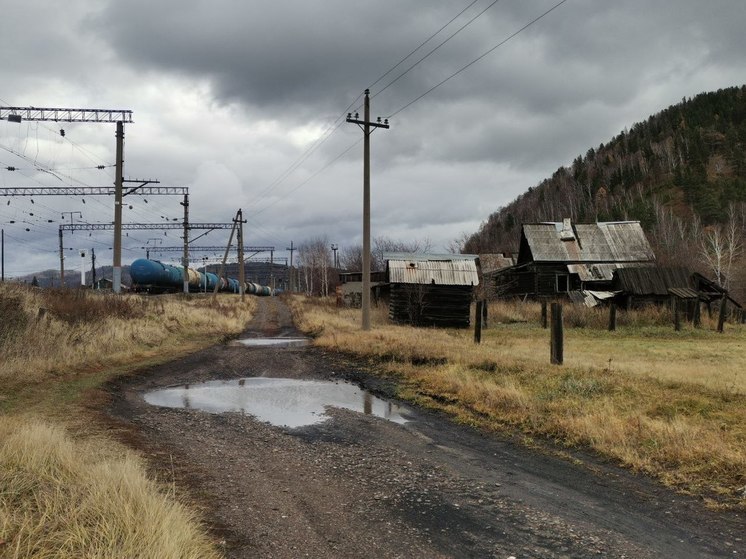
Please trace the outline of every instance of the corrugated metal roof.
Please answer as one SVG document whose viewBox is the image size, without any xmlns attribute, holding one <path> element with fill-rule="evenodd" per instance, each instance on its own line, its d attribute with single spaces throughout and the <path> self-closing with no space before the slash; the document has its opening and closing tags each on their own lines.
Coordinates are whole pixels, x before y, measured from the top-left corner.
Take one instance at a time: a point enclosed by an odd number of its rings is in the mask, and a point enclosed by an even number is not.
<svg viewBox="0 0 746 559">
<path fill-rule="evenodd" d="M 639 222 L 607 222 L 591 224 L 574 224 L 575 238 L 570 240 L 561 240 L 562 223 L 524 224 L 522 231 L 530 249 L 533 261 L 540 262 L 643 262 L 654 260 L 654 255 Z M 526 261 L 526 258 L 519 258 L 519 261 Z"/>
<path fill-rule="evenodd" d="M 389 259 L 387 263 L 388 279 L 389 283 L 447 285 L 456 285 L 477 286 L 479 282 L 475 260 L 458 258 L 450 260 L 443 260 L 437 259 L 427 260 L 419 259 Z"/>
<path fill-rule="evenodd" d="M 469 254 L 441 253 L 412 253 L 393 252 L 389 253 L 383 253 L 383 260 L 403 260 L 420 262 L 418 261 L 445 261 L 468 260 L 476 260 L 479 255 Z"/>
</svg>

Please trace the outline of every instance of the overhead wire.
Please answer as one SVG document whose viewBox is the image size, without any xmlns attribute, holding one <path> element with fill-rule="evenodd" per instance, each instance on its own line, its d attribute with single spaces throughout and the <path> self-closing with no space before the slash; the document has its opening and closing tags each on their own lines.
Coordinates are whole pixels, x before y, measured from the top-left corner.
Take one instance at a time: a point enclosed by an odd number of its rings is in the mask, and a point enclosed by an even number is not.
<svg viewBox="0 0 746 559">
<path fill-rule="evenodd" d="M 489 5 L 470 19 L 464 24 L 429 51 L 422 57 L 395 78 L 374 94 L 373 93 L 372 97 L 379 95 L 390 87 L 428 58 L 467 27 L 479 18 L 501 0 L 493 0 Z"/>
<path fill-rule="evenodd" d="M 265 195 L 282 182 L 310 157 L 341 125 L 344 121 L 342 119 L 361 97 L 361 92 L 348 106 L 342 113 L 312 146 L 308 149 L 287 169 L 274 181 L 253 198 L 251 202 Z M 376 85 L 450 25 L 475 4 L 479 1 L 474 0 L 423 41 L 419 45 L 380 76 L 367 88 L 370 89 Z M 396 82 L 449 41 L 498 2 L 500 0 L 493 0 L 490 4 L 426 54 L 374 95 L 378 95 Z M 310 177 L 281 196 L 280 199 L 290 195 L 335 162 L 355 145 L 355 143 L 347 148 L 338 156 Z M 277 199 L 252 215 L 257 215 L 273 205 L 279 200 Z"/>
<path fill-rule="evenodd" d="M 562 0 L 550 8 L 501 41 L 497 44 L 480 55 L 438 83 L 433 86 L 417 97 L 392 113 L 387 118 L 391 119 L 395 116 L 419 101 L 427 95 L 478 62 L 543 18 L 566 2 L 568 0 Z"/>
</svg>

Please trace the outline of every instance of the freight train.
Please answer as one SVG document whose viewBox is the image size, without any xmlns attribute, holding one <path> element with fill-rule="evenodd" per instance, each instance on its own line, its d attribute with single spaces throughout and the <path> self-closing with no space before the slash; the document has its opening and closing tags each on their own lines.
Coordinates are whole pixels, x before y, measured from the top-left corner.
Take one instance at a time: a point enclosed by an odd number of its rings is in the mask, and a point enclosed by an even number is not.
<svg viewBox="0 0 746 559">
<path fill-rule="evenodd" d="M 137 259 L 131 264 L 130 271 L 133 291 L 149 293 L 173 293 L 182 291 L 184 282 L 184 268 L 163 263 L 159 261 L 146 259 Z M 240 293 L 240 284 L 238 280 L 231 278 L 225 278 L 209 272 L 204 273 L 187 267 L 187 275 L 190 292 L 213 292 L 217 284 L 219 292 Z M 245 293 L 261 296 L 270 296 L 276 294 L 270 287 L 248 282 L 244 287 Z"/>
</svg>

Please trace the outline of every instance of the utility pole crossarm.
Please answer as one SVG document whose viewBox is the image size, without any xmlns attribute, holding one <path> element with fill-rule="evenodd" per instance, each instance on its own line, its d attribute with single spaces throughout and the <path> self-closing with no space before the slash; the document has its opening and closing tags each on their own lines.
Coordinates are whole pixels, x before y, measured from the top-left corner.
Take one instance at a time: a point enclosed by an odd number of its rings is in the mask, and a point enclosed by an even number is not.
<svg viewBox="0 0 746 559">
<path fill-rule="evenodd" d="M 19 107 L 0 107 L 0 120 L 7 120 L 11 122 L 34 121 L 84 122 L 105 122 L 112 123 L 117 122 L 132 123 L 132 110 L 110 109 L 55 108 Z"/>
<path fill-rule="evenodd" d="M 360 120 L 358 113 L 355 112 L 354 119 L 352 113 L 348 113 L 346 120 L 346 122 L 356 124 L 363 128 L 367 125 L 372 128 L 380 128 L 389 129 L 390 126 L 387 118 L 382 121 L 379 116 L 376 121 L 371 121 L 367 122 L 364 120 Z"/>
</svg>

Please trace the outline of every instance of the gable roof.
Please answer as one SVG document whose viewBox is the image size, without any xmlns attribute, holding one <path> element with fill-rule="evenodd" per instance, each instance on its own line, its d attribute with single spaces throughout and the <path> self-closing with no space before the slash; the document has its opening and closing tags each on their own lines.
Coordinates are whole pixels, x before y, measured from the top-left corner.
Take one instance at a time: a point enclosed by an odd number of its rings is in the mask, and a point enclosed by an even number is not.
<svg viewBox="0 0 746 559">
<path fill-rule="evenodd" d="M 560 223 L 523 224 L 522 237 L 518 262 L 576 262 L 580 263 L 599 262 L 652 262 L 655 258 L 652 250 L 638 221 L 627 221 L 625 222 L 607 222 L 588 224 L 573 224 L 570 231 Z"/>
</svg>

